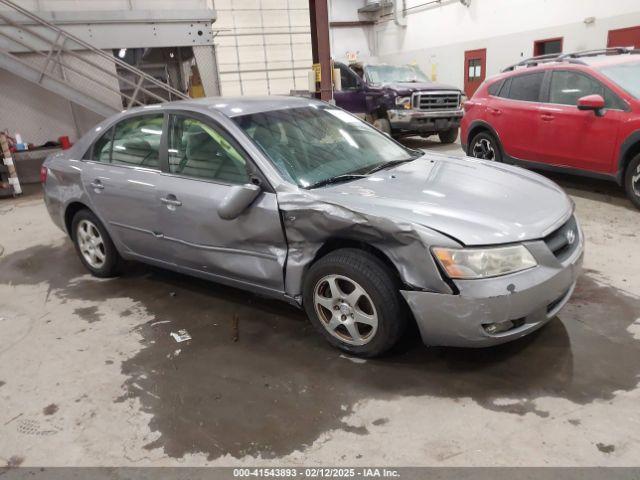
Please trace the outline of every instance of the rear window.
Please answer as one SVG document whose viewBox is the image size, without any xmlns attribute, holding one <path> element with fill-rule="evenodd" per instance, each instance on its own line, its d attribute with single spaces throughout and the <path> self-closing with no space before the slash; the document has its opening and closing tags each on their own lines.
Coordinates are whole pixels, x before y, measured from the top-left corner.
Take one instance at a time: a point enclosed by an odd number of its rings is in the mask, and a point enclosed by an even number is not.
<svg viewBox="0 0 640 480">
<path fill-rule="evenodd" d="M 496 96 L 498 95 L 498 93 L 504 82 L 504 79 L 497 81 L 489 85 L 488 90 L 489 95 Z"/>
<path fill-rule="evenodd" d="M 511 77 L 510 87 L 506 97 L 511 99 L 525 101 L 535 102 L 539 101 L 540 91 L 544 75 L 545 74 L 542 72 Z M 503 91 L 500 96 L 505 96 Z"/>
</svg>

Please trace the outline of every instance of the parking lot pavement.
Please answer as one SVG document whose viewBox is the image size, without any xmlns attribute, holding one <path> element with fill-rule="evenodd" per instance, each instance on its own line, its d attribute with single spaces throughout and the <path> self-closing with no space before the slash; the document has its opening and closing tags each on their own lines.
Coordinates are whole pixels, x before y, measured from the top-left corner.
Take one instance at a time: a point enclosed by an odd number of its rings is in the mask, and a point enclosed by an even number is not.
<svg viewBox="0 0 640 480">
<path fill-rule="evenodd" d="M 413 335 L 389 356 L 375 360 L 352 359 L 329 347 L 297 309 L 234 289 L 137 264 L 128 265 L 121 279 L 98 280 L 86 274 L 66 236 L 52 225 L 38 191 L 19 200 L 0 200 L 0 461 L 30 465 L 132 465 L 293 464 L 516 465 L 634 465 L 640 456 L 639 376 L 640 372 L 640 252 L 637 248 L 640 215 L 614 186 L 597 181 L 555 176 L 574 198 L 587 240 L 585 271 L 567 308 L 544 329 L 520 341 L 491 349 L 469 350 L 423 347 Z M 456 145 L 446 146 L 420 139 L 407 139 L 409 146 L 450 153 L 461 152 Z M 192 339 L 178 344 L 169 334 L 186 328 Z"/>
</svg>

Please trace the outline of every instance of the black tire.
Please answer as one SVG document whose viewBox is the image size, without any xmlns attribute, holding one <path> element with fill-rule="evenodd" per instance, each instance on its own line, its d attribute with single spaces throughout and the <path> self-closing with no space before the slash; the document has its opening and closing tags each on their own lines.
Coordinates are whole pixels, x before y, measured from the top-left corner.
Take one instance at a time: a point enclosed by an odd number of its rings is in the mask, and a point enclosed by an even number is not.
<svg viewBox="0 0 640 480">
<path fill-rule="evenodd" d="M 468 147 L 468 156 L 492 161 L 501 162 L 503 161 L 503 157 L 500 145 L 496 138 L 491 133 L 484 131 L 473 137 Z"/>
<path fill-rule="evenodd" d="M 386 118 L 379 117 L 375 119 L 374 118 L 373 124 L 375 128 L 388 135 L 391 135 L 391 126 L 389 120 Z"/>
<path fill-rule="evenodd" d="M 116 276 L 122 263 L 122 260 L 108 233 L 101 222 L 94 213 L 87 209 L 81 209 L 74 216 L 71 225 L 71 237 L 78 255 L 84 266 L 96 277 L 105 278 Z M 92 265 L 83 252 L 79 238 L 79 227 L 82 222 L 84 227 L 90 224 L 94 226 L 101 238 L 102 242 L 100 246 L 95 247 L 104 257 L 100 265 Z"/>
<path fill-rule="evenodd" d="M 438 133 L 439 138 L 442 144 L 451 144 L 455 142 L 458 137 L 458 127 L 455 127 L 448 130 L 442 131 Z"/>
<path fill-rule="evenodd" d="M 385 264 L 372 254 L 362 250 L 347 248 L 331 252 L 311 266 L 305 277 L 303 292 L 303 305 L 311 322 L 330 344 L 352 355 L 363 357 L 376 357 L 386 352 L 398 342 L 406 328 L 408 320 L 408 310 L 401 297 L 399 282 Z M 363 345 L 354 345 L 335 337 L 340 334 L 329 333 L 326 321 L 319 317 L 332 312 L 325 308 L 323 313 L 319 314 L 314 301 L 316 288 L 322 288 L 323 280 L 332 275 L 341 276 L 359 284 L 373 304 L 373 315 L 377 317 L 377 330 L 370 329 L 371 338 Z M 341 329 L 347 330 L 342 324 L 335 328 L 336 333 Z M 335 315 L 340 316 L 341 311 L 336 309 Z"/>
<path fill-rule="evenodd" d="M 625 174 L 624 184 L 627 196 L 636 208 L 640 209 L 640 153 L 632 159 L 627 166 Z"/>
</svg>

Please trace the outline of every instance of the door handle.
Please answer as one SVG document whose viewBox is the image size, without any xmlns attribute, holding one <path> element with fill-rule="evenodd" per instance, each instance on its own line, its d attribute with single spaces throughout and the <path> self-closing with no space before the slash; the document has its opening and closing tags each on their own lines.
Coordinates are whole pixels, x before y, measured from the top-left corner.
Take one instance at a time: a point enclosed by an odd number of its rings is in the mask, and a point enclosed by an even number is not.
<svg viewBox="0 0 640 480">
<path fill-rule="evenodd" d="M 498 109 L 492 108 L 488 108 L 490 114 L 498 116 L 502 114 L 502 111 Z"/>
<path fill-rule="evenodd" d="M 101 181 L 98 179 L 97 179 L 90 183 L 90 185 L 91 187 L 98 190 L 102 190 L 105 188 Z"/>
<path fill-rule="evenodd" d="M 177 207 L 182 205 L 182 202 L 178 200 L 177 199 L 174 195 L 168 195 L 167 197 L 161 198 L 161 202 L 166 205 L 169 206 L 173 207 Z"/>
<path fill-rule="evenodd" d="M 556 117 L 550 114 L 542 114 L 541 117 L 542 120 L 545 121 L 553 121 L 555 118 Z"/>
</svg>

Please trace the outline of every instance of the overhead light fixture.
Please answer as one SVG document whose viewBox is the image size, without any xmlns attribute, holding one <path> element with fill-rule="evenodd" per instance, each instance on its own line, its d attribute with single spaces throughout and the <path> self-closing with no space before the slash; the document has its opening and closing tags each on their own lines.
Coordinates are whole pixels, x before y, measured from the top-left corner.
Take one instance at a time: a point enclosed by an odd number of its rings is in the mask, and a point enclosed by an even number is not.
<svg viewBox="0 0 640 480">
<path fill-rule="evenodd" d="M 118 54 L 119 58 L 123 59 L 126 55 L 127 49 L 125 48 L 121 48 Z"/>
</svg>

